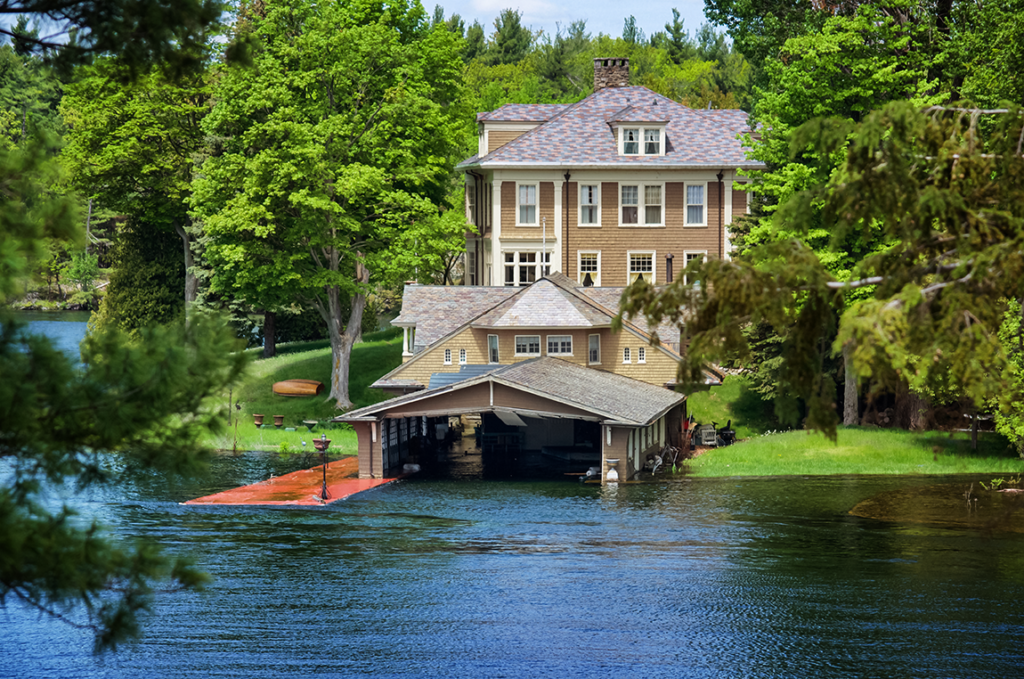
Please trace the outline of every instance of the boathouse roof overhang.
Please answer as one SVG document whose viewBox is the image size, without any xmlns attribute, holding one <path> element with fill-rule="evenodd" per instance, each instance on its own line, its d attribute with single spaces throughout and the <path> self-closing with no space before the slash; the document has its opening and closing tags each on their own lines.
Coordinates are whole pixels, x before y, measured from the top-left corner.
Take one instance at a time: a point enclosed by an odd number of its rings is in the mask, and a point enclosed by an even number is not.
<svg viewBox="0 0 1024 679">
<path fill-rule="evenodd" d="M 554 357 L 541 357 L 509 365 L 495 366 L 494 370 L 466 380 L 404 395 L 341 415 L 334 421 L 349 422 L 372 422 L 387 418 L 453 415 L 486 412 L 511 412 L 534 417 L 581 419 L 619 426 L 636 427 L 650 425 L 686 399 L 683 395 L 654 385 L 611 373 L 584 367 Z"/>
</svg>

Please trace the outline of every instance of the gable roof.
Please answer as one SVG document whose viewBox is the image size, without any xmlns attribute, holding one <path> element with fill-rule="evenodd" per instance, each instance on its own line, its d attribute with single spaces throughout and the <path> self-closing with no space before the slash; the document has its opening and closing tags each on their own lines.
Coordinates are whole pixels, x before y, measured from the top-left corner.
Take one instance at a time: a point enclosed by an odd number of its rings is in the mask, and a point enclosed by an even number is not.
<svg viewBox="0 0 1024 679">
<path fill-rule="evenodd" d="M 516 293 L 520 292 L 523 288 L 479 286 L 428 286 L 413 284 L 404 287 L 401 313 L 392 321 L 392 325 L 401 326 L 416 325 L 415 342 L 417 346 L 429 346 Z"/>
<path fill-rule="evenodd" d="M 494 122 L 543 122 L 549 120 L 569 106 L 568 104 L 505 104 L 494 111 L 477 113 L 477 122 L 489 121 Z"/>
<path fill-rule="evenodd" d="M 652 423 L 673 407 L 686 399 L 683 395 L 657 386 L 612 373 L 576 365 L 562 359 L 545 356 L 508 365 L 496 366 L 484 374 L 472 378 L 401 396 L 340 415 L 335 421 L 366 421 L 385 416 L 389 409 L 414 402 L 427 401 L 434 397 L 488 382 L 505 385 L 518 390 L 541 396 L 590 413 L 603 420 L 625 425 L 642 426 Z M 476 409 L 483 411 L 493 410 L 491 406 L 482 403 Z"/>
<path fill-rule="evenodd" d="M 750 132 L 746 113 L 740 110 L 704 110 L 688 108 L 645 87 L 605 87 L 575 104 L 567 106 L 533 129 L 482 157 L 473 157 L 463 162 L 459 168 L 543 167 L 576 168 L 618 166 L 664 168 L 765 168 L 762 162 L 747 160 L 739 135 Z M 665 127 L 665 154 L 658 156 L 622 156 L 618 154 L 617 136 L 612 124 L 621 121 L 644 122 L 668 121 Z M 503 116 L 512 114 L 503 108 L 492 113 Z"/>
<path fill-rule="evenodd" d="M 517 294 L 501 303 L 471 322 L 472 327 L 504 328 L 517 327 L 563 327 L 568 328 L 609 327 L 612 319 L 610 315 L 571 294 L 566 294 L 567 290 L 548 277 L 520 290 Z"/>
</svg>

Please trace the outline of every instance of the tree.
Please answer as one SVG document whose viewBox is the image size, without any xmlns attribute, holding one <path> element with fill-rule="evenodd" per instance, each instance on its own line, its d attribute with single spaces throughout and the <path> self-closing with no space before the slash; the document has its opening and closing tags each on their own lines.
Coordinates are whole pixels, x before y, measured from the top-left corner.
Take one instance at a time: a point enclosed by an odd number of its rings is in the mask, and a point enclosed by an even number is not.
<svg viewBox="0 0 1024 679">
<path fill-rule="evenodd" d="M 846 120 L 814 120 L 801 128 L 793 143 L 796 150 L 811 146 L 822 158 L 840 152 L 844 161 L 830 177 L 785 201 L 773 220 L 779 228 L 803 235 L 822 218 L 833 227 L 832 249 L 838 249 L 856 231 L 868 244 L 847 280 L 838 280 L 800 237 L 776 240 L 756 248 L 752 256 L 694 265 L 686 280 L 699 282 L 699 287 L 677 282 L 660 291 L 638 285 L 628 293 L 623 314 L 645 313 L 651 322 L 666 318 L 679 324 L 689 343 L 679 374 L 688 385 L 700 381 L 703 363 L 750 351 L 741 329 L 748 322 L 765 321 L 784 333 L 782 381 L 808 401 L 807 425 L 836 435 L 835 389 L 822 379 L 822 362 L 853 341 L 852 361 L 859 375 L 897 379 L 920 393 L 956 387 L 980 408 L 990 402 L 1007 409 L 1024 397 L 998 333 L 1007 311 L 1007 300 L 1021 297 L 1024 278 L 1024 110 L 988 111 L 966 108 L 920 108 L 898 101 L 865 116 L 859 124 Z M 848 305 L 847 298 L 866 288 L 868 298 Z M 839 331 L 834 344 L 827 341 L 837 322 Z"/>
<path fill-rule="evenodd" d="M 198 287 L 192 228 L 188 211 L 194 155 L 203 148 L 204 138 L 200 124 L 208 109 L 208 88 L 204 74 L 191 74 L 172 81 L 155 69 L 130 82 L 125 82 L 124 63 L 108 59 L 80 71 L 75 81 L 67 86 L 67 92 L 61 104 L 61 112 L 69 127 L 61 159 L 71 172 L 75 187 L 107 208 L 132 217 L 136 228 L 143 226 L 173 233 L 179 238 L 185 272 L 183 297 L 187 308 L 196 300 Z"/>
<path fill-rule="evenodd" d="M 424 14 L 418 4 L 385 7 L 370 1 L 353 3 L 267 4 L 265 16 L 252 22 L 253 68 L 228 68 L 217 77 L 214 108 L 203 124 L 217 144 L 201 167 L 194 185 L 193 207 L 207 237 L 206 251 L 214 270 L 213 285 L 243 295 L 285 289 L 302 302 L 316 306 L 328 328 L 333 360 L 331 395 L 341 409 L 349 407 L 348 378 L 350 349 L 358 334 L 371 274 L 385 271 L 405 248 L 415 254 L 417 242 L 426 239 L 447 190 L 450 173 L 470 116 L 462 106 L 460 39 L 442 27 L 426 31 Z"/>
<path fill-rule="evenodd" d="M 486 37 L 484 27 L 477 21 L 476 21 L 467 29 L 466 36 L 466 41 L 464 51 L 464 59 L 467 63 L 483 56 L 486 51 Z"/>
<path fill-rule="evenodd" d="M 646 40 L 643 30 L 637 27 L 635 17 L 631 15 L 624 20 L 624 26 L 622 38 L 627 44 L 634 45 L 643 44 Z"/>
<path fill-rule="evenodd" d="M 204 47 L 217 26 L 227 5 L 217 0 L 178 0 L 171 2 L 156 0 L 99 0 L 92 2 L 81 0 L 3 0 L 0 4 L 0 15 L 13 16 L 20 15 L 46 21 L 47 35 L 39 36 L 39 30 L 27 30 L 27 19 L 14 25 L 0 24 L 0 35 L 9 36 L 19 54 L 41 53 L 65 71 L 103 55 L 120 54 L 128 70 L 124 74 L 130 77 L 155 65 L 172 75 L 201 70 L 204 60 Z M 229 52 L 234 56 L 244 56 L 244 48 L 233 45 Z"/>
<path fill-rule="evenodd" d="M 107 649 L 138 633 L 138 614 L 151 606 L 155 581 L 170 580 L 174 586 L 194 588 L 204 579 L 186 560 L 165 558 L 153 544 L 125 545 L 105 534 L 97 524 L 85 525 L 73 519 L 74 510 L 43 501 L 43 492 L 52 487 L 83 487 L 117 481 L 119 463 L 178 471 L 193 468 L 202 460 L 196 443 L 203 428 L 222 426 L 223 417 L 205 401 L 238 379 L 245 358 L 220 330 L 220 323 L 205 318 L 171 328 L 145 330 L 139 343 L 131 343 L 117 328 L 91 333 L 82 346 L 83 368 L 52 346 L 48 340 L 30 334 L 0 306 L 0 455 L 9 471 L 0 482 L 0 606 L 13 599 L 96 633 L 96 649 Z M 6 302 L 44 252 L 45 238 L 80 241 L 80 223 L 74 200 L 52 192 L 58 169 L 46 144 L 32 135 L 21 147 L 0 152 L 0 302 Z"/>
<path fill-rule="evenodd" d="M 696 56 L 696 47 L 689 34 L 684 28 L 684 22 L 680 17 L 679 10 L 672 8 L 673 21 L 665 24 L 666 38 L 666 47 L 673 62 L 679 64 Z"/>
<path fill-rule="evenodd" d="M 503 9 L 495 20 L 494 25 L 495 29 L 487 54 L 491 62 L 497 64 L 511 64 L 520 62 L 528 53 L 533 43 L 533 37 L 530 31 L 521 24 L 522 11 L 510 9 Z"/>
</svg>

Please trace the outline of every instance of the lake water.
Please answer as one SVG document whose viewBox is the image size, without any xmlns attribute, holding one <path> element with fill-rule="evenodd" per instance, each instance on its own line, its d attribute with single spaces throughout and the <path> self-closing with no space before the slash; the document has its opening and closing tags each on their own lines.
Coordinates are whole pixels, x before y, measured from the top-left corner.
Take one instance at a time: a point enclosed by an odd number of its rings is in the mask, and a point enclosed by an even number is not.
<svg viewBox="0 0 1024 679">
<path fill-rule="evenodd" d="M 26 324 L 31 333 L 44 335 L 49 337 L 55 346 L 74 358 L 79 358 L 79 345 L 86 333 L 90 312 L 46 312 L 28 311 L 15 313 L 15 318 Z"/>
<path fill-rule="evenodd" d="M 611 488 L 560 481 L 489 481 L 454 478 L 409 479 L 321 508 L 184 507 L 178 502 L 282 472 L 281 463 L 264 454 L 218 457 L 205 477 L 171 485 L 158 475 L 140 477 L 74 502 L 124 537 L 156 539 L 175 553 L 192 555 L 215 579 L 205 592 L 161 594 L 140 642 L 113 655 L 94 659 L 89 635 L 11 605 L 0 616 L 0 677 L 291 677 L 324 676 L 422 677 L 1005 677 L 1020 676 L 1024 660 L 1024 544 L 1019 515 L 985 529 L 999 509 L 985 502 L 973 509 L 961 497 L 968 480 L 907 477 L 700 480 Z M 872 498 L 908 497 L 917 488 L 934 498 L 949 498 L 965 522 L 886 521 L 852 516 L 849 510 Z"/>
</svg>

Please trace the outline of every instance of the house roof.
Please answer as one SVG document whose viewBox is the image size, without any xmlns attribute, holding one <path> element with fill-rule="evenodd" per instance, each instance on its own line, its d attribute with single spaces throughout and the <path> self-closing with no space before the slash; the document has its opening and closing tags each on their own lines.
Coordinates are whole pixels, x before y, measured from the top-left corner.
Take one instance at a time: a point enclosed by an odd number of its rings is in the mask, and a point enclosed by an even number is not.
<svg viewBox="0 0 1024 679">
<path fill-rule="evenodd" d="M 477 122 L 491 121 L 514 122 L 542 122 L 550 120 L 553 116 L 559 113 L 570 105 L 564 104 L 506 104 L 494 111 L 477 113 Z"/>
<path fill-rule="evenodd" d="M 747 159 L 739 135 L 750 132 L 746 113 L 740 110 L 711 110 L 691 109 L 643 87 L 607 87 L 555 113 L 545 122 L 484 156 L 467 159 L 459 166 L 466 169 L 474 167 L 487 168 L 543 166 L 570 168 L 619 166 L 661 168 L 764 168 L 762 163 Z M 668 122 L 665 126 L 665 154 L 658 156 L 620 156 L 613 123 L 624 122 Z M 488 115 L 514 115 L 503 107 L 477 120 L 489 121 Z"/>
<path fill-rule="evenodd" d="M 391 322 L 396 326 L 415 325 L 416 329 L 415 345 L 429 346 L 516 293 L 520 292 L 523 288 L 476 286 L 426 286 L 412 284 L 404 287 L 401 314 Z"/>
<path fill-rule="evenodd" d="M 373 420 L 386 415 L 388 410 L 408 403 L 426 401 L 436 396 L 488 382 L 504 385 L 541 396 L 575 408 L 587 411 L 608 422 L 636 426 L 648 425 L 686 398 L 682 395 L 666 389 L 612 373 L 576 365 L 562 359 L 545 356 L 508 365 L 496 366 L 484 374 L 468 379 L 405 395 L 352 411 L 335 419 L 339 421 Z M 481 404 L 479 410 L 484 411 L 492 409 L 489 405 Z"/>
<path fill-rule="evenodd" d="M 548 277 L 520 290 L 516 295 L 500 303 L 489 311 L 472 321 L 473 327 L 505 328 L 516 327 L 609 327 L 613 316 L 577 297 Z"/>
</svg>

